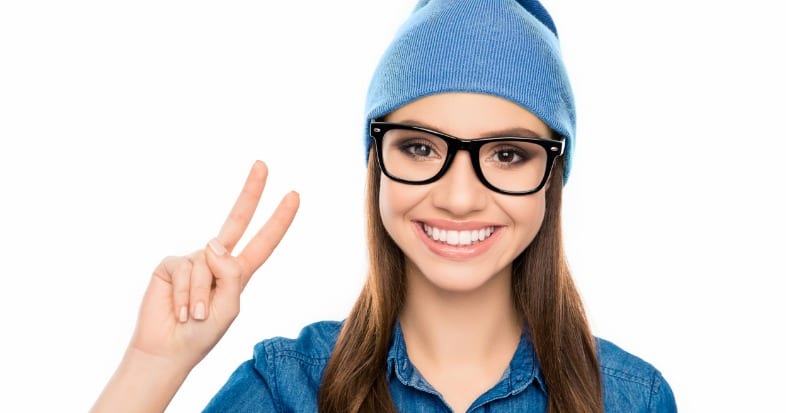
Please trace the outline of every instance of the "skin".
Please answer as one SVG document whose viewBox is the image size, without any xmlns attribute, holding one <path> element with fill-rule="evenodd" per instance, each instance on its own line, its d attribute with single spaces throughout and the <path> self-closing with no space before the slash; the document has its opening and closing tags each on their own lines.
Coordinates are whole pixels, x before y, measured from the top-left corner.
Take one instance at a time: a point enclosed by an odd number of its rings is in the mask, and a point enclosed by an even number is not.
<svg viewBox="0 0 790 413">
<path fill-rule="evenodd" d="M 164 410 L 188 374 L 216 344 L 239 313 L 240 294 L 255 271 L 265 262 L 284 235 L 294 217 L 299 205 L 299 196 L 293 191 L 284 197 L 270 218 L 238 255 L 233 256 L 232 251 L 247 228 L 260 199 L 269 171 L 262 161 L 255 161 L 241 193 L 216 238 L 212 239 L 205 248 L 187 256 L 165 258 L 154 271 L 143 299 L 136 328 L 123 360 L 90 412 L 160 412 Z"/>
<path fill-rule="evenodd" d="M 396 182 L 381 175 L 380 209 L 383 224 L 406 257 L 407 297 L 400 319 L 410 358 L 421 373 L 443 396 L 446 402 L 456 411 L 466 411 L 477 397 L 496 384 L 507 367 L 520 340 L 523 323 L 514 309 L 510 283 L 512 262 L 533 240 L 543 220 L 545 209 L 545 189 L 527 196 L 515 196 L 500 194 L 486 188 L 475 175 L 468 153 L 460 150 L 446 174 L 436 182 L 425 185 L 409 185 Z M 550 129 L 534 115 L 510 101 L 487 95 L 464 93 L 430 95 L 401 107 L 385 119 L 391 122 L 418 124 L 465 139 L 512 134 L 499 132 L 522 128 L 524 136 L 551 137 Z M 427 221 L 459 223 L 482 222 L 495 225 L 499 234 L 492 246 L 481 254 L 468 258 L 448 257 L 436 254 L 427 247 L 414 223 Z"/>
<path fill-rule="evenodd" d="M 411 360 L 455 411 L 466 411 L 474 400 L 499 380 L 517 346 L 523 322 L 514 310 L 510 287 L 511 261 L 532 241 L 542 221 L 545 207 L 545 189 L 532 195 L 516 197 L 498 194 L 485 188 L 475 176 L 467 153 L 460 151 L 446 175 L 436 183 L 420 186 L 399 184 L 381 177 L 381 215 L 387 230 L 406 255 L 407 297 L 400 319 Z M 232 210 L 218 234 L 203 248 L 187 256 L 165 258 L 154 271 L 142 302 L 135 333 L 119 366 L 90 412 L 163 412 L 191 370 L 211 351 L 239 313 L 240 294 L 256 270 L 265 262 L 287 231 L 299 207 L 299 198 L 295 191 L 286 195 L 268 221 L 236 256 L 233 252 L 252 219 L 264 188 L 268 171 L 264 162 L 256 161 Z M 493 96 L 470 94 L 445 94 L 422 98 L 391 113 L 387 120 L 397 122 L 411 120 L 465 139 L 494 135 L 503 128 L 529 130 L 532 136 L 550 137 L 549 128 L 529 112 L 510 102 Z M 447 258 L 434 255 L 417 236 L 412 220 L 433 219 L 453 222 L 484 221 L 497 226 L 498 238 L 485 253 L 471 258 Z"/>
</svg>

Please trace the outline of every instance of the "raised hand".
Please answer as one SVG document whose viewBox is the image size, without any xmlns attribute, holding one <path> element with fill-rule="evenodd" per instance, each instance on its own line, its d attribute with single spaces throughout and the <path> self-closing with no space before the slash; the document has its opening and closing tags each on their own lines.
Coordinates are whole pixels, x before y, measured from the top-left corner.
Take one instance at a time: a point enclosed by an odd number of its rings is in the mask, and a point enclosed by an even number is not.
<svg viewBox="0 0 790 413">
<path fill-rule="evenodd" d="M 248 226 L 260 199 L 268 173 L 266 164 L 256 161 L 236 202 L 216 238 L 212 239 L 206 247 L 187 256 L 165 258 L 154 271 L 142 302 L 136 328 L 125 357 L 116 373 L 94 406 L 93 411 L 162 411 L 189 372 L 218 342 L 239 312 L 240 294 L 253 274 L 271 254 L 292 222 L 299 205 L 299 197 L 294 191 L 286 195 L 269 219 L 237 256 L 233 256 L 232 252 Z"/>
</svg>

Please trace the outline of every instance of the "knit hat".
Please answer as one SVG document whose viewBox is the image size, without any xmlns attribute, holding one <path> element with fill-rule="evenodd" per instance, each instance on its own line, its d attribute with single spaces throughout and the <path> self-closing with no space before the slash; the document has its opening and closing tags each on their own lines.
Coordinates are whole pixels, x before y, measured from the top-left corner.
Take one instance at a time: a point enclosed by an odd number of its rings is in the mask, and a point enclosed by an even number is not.
<svg viewBox="0 0 790 413">
<path fill-rule="evenodd" d="M 576 115 L 571 86 L 561 57 L 556 28 L 546 9 L 536 0 L 420 0 L 412 13 L 400 29 L 381 59 L 371 81 L 366 102 L 365 141 L 367 155 L 370 149 L 369 123 L 418 98 L 444 92 L 463 92 L 482 93 L 501 97 L 516 103 L 533 113 L 557 133 L 566 138 L 564 182 L 568 179 L 575 140 Z"/>
</svg>

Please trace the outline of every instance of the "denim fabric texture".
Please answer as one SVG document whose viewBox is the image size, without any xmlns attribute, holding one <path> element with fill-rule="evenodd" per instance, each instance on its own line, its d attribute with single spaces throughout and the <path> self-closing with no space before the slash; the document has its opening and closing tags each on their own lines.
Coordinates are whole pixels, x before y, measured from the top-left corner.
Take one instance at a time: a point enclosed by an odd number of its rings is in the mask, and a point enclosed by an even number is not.
<svg viewBox="0 0 790 413">
<path fill-rule="evenodd" d="M 276 338 L 263 341 L 255 346 L 253 359 L 242 364 L 231 376 L 227 383 L 209 403 L 203 412 L 316 412 L 318 391 L 322 375 L 342 325 L 341 322 L 323 321 L 305 327 L 296 339 Z M 610 413 L 671 413 L 677 411 L 673 394 L 668 384 L 654 367 L 605 340 L 597 339 L 599 359 L 603 381 L 605 412 Z M 523 335 L 509 366 L 497 384 L 479 397 L 470 407 L 468 412 L 519 413 L 546 412 L 547 396 L 535 353 L 527 334 Z M 410 362 L 400 327 L 396 325 L 387 361 L 386 371 L 393 401 L 400 412 L 452 412 L 450 408 Z"/>
</svg>

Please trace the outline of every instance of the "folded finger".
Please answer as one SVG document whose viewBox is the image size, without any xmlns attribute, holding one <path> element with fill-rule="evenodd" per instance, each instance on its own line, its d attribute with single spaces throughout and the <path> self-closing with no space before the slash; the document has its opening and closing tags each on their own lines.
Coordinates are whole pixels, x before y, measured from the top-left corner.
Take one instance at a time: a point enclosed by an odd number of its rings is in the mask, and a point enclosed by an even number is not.
<svg viewBox="0 0 790 413">
<path fill-rule="evenodd" d="M 214 278 L 206 262 L 205 255 L 200 253 L 194 260 L 190 277 L 189 298 L 189 302 L 192 318 L 196 320 L 205 320 L 208 316 L 209 302 L 212 284 Z"/>
<path fill-rule="evenodd" d="M 174 269 L 170 275 L 173 288 L 173 310 L 175 315 L 179 322 L 186 322 L 188 319 L 188 310 L 190 291 L 190 278 L 192 270 L 192 264 L 190 260 L 183 258 L 176 263 L 172 263 L 170 267 Z"/>
<path fill-rule="evenodd" d="M 182 263 L 185 257 L 181 256 L 167 256 L 159 264 L 154 271 L 153 276 L 154 276 L 169 284 L 172 283 L 172 274 L 174 274 Z"/>
<path fill-rule="evenodd" d="M 211 300 L 211 308 L 215 313 L 212 315 L 217 318 L 225 317 L 231 321 L 239 313 L 240 295 L 242 290 L 241 279 L 242 270 L 238 261 L 233 257 L 218 243 L 216 239 L 212 239 L 207 245 L 205 249 L 204 255 L 209 268 L 214 276 L 215 287 L 212 293 Z"/>
</svg>

